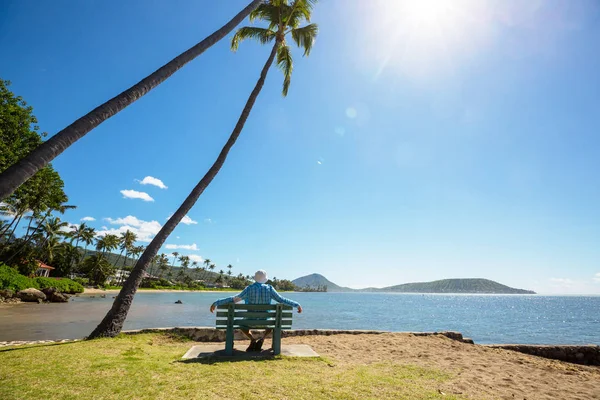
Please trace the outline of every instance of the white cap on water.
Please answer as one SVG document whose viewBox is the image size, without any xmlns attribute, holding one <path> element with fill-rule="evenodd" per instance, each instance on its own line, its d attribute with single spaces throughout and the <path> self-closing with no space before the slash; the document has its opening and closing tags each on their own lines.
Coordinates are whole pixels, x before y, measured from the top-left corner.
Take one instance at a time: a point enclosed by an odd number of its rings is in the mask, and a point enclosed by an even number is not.
<svg viewBox="0 0 600 400">
<path fill-rule="evenodd" d="M 268 281 L 267 272 L 263 270 L 258 270 L 255 274 L 254 278 L 256 282 L 263 284 L 267 282 Z"/>
</svg>

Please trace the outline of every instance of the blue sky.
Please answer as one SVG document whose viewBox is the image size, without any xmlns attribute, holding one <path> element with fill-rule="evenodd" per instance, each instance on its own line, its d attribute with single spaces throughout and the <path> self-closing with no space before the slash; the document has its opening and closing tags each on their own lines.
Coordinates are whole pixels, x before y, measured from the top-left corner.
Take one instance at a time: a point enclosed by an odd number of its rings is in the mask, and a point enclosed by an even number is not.
<svg viewBox="0 0 600 400">
<path fill-rule="evenodd" d="M 423 2 L 322 0 L 312 17 L 321 27 L 310 58 L 295 52 L 295 69 L 288 98 L 281 98 L 282 74 L 273 68 L 242 134 L 223 169 L 167 243 L 198 250 L 178 249 L 180 253 L 213 260 L 220 268 L 233 263 L 235 273 L 265 268 L 272 276 L 291 279 L 317 271 L 340 285 L 355 287 L 378 286 L 446 278 L 481 277 L 546 293 L 600 293 L 600 136 L 600 53 L 600 5 L 594 1 L 538 1 L 460 0 L 450 3 L 432 0 Z M 64 216 L 72 224 L 87 216 L 98 231 L 131 228 L 149 240 L 210 166 L 231 131 L 270 51 L 252 42 L 243 43 L 237 53 L 229 52 L 229 40 L 219 43 L 140 100 L 90 133 L 53 162 L 63 178 L 71 203 L 79 207 Z M 42 129 L 51 135 L 213 32 L 248 1 L 59 1 L 51 3 L 4 0 L 0 14 L 0 77 L 13 81 L 12 90 L 32 104 Z M 154 200 L 125 198 L 122 191 L 143 192 Z M 145 177 L 158 178 L 167 188 L 140 184 Z"/>
</svg>

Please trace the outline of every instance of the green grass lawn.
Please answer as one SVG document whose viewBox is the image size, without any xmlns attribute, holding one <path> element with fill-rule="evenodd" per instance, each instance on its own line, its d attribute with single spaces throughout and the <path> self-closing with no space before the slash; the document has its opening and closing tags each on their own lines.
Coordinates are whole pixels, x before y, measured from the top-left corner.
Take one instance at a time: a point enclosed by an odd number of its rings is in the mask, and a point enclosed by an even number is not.
<svg viewBox="0 0 600 400">
<path fill-rule="evenodd" d="M 161 334 L 141 334 L 137 335 L 123 335 L 118 338 L 50 345 L 20 346 L 0 349 L 0 399 L 6 400 L 31 398 L 40 399 L 219 399 L 223 398 L 248 399 L 260 398 L 269 399 L 381 399 L 457 399 L 437 393 L 437 386 L 451 377 L 442 372 L 393 363 L 362 365 L 336 365 L 336 361 L 324 358 L 303 359 L 297 358 L 278 358 L 269 360 L 226 362 L 181 362 L 182 355 L 192 346 L 193 342 Z"/>
</svg>

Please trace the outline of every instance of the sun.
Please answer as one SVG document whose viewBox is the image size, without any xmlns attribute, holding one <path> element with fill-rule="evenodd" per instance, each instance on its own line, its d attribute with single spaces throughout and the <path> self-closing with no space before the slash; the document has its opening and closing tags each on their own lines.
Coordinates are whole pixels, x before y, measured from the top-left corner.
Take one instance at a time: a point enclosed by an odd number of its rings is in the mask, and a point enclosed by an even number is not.
<svg viewBox="0 0 600 400">
<path fill-rule="evenodd" d="M 392 8 L 396 8 L 398 12 L 406 16 L 406 21 L 412 23 L 420 27 L 427 28 L 441 23 L 452 11 L 453 7 L 451 1 L 435 0 L 428 0 L 396 1 L 392 0 L 390 3 Z"/>
<path fill-rule="evenodd" d="M 366 15 L 369 35 L 378 37 L 373 41 L 373 37 L 369 37 L 370 43 L 380 43 L 367 49 L 368 57 L 376 60 L 379 64 L 376 77 L 386 70 L 393 68 L 414 76 L 430 76 L 442 70 L 452 68 L 465 53 L 477 47 L 486 33 L 487 17 L 486 2 L 479 0 L 371 0 L 372 13 Z"/>
</svg>

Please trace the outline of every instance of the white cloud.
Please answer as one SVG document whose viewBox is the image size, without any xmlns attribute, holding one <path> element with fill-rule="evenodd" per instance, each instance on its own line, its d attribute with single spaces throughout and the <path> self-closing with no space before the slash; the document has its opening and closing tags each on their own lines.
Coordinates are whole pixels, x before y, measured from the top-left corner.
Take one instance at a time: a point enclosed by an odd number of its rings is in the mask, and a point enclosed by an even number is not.
<svg viewBox="0 0 600 400">
<path fill-rule="evenodd" d="M 77 226 L 79 225 L 75 224 L 68 223 L 68 225 L 60 228 L 59 230 L 62 232 L 69 233 L 79 227 Z"/>
<path fill-rule="evenodd" d="M 198 222 L 194 220 L 193 221 L 190 217 L 186 215 L 186 217 L 185 215 L 181 221 L 181 223 L 188 225 L 194 224 L 198 224 Z"/>
<path fill-rule="evenodd" d="M 86 216 L 86 217 L 81 218 L 81 221 L 88 222 L 95 221 L 96 219 L 90 216 Z"/>
<path fill-rule="evenodd" d="M 199 249 L 196 244 L 196 243 L 191 244 L 193 245 L 184 245 L 168 244 L 164 246 L 166 247 L 164 248 L 173 250 L 176 249 L 181 249 L 194 251 L 198 251 Z"/>
<path fill-rule="evenodd" d="M 596 273 L 593 278 L 594 281 L 600 283 L 600 272 L 598 273 Z"/>
<path fill-rule="evenodd" d="M 129 230 L 137 235 L 137 240 L 141 242 L 150 242 L 153 237 L 159 232 L 162 226 L 158 221 L 147 221 L 141 220 L 134 216 L 129 215 L 123 218 L 111 219 L 113 218 L 104 218 L 110 225 L 121 225 L 117 228 L 108 228 L 103 225 L 102 230 L 96 232 L 98 236 L 104 236 L 107 234 L 114 234 L 119 235 Z"/>
<path fill-rule="evenodd" d="M 141 192 L 133 190 L 122 190 L 120 191 L 124 198 L 139 199 L 149 202 L 154 201 L 154 199 L 148 194 L 144 192 Z"/>
<path fill-rule="evenodd" d="M 187 225 L 198 224 L 198 222 L 194 220 L 187 215 L 185 215 L 180 222 Z M 168 218 L 167 216 L 167 220 L 173 216 L 173 214 L 170 214 Z"/>
<path fill-rule="evenodd" d="M 206 218 L 205 217 L 204 222 L 208 224 L 212 224 L 213 222 L 211 218 Z"/>
<path fill-rule="evenodd" d="M 191 261 L 195 261 L 201 264 L 204 260 L 201 256 L 193 254 L 188 255 Z"/>
<path fill-rule="evenodd" d="M 166 189 L 168 188 L 160 179 L 150 176 L 146 176 L 143 180 L 139 181 L 138 179 L 138 182 L 143 185 L 152 185 L 158 187 L 162 189 Z"/>
</svg>

